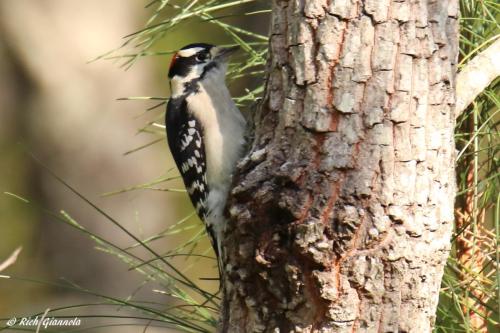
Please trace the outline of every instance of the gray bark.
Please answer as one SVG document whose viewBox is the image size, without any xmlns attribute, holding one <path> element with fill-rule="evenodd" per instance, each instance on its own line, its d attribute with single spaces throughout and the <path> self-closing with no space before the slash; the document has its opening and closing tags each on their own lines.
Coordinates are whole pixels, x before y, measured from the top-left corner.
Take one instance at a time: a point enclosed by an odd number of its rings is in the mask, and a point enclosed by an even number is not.
<svg viewBox="0 0 500 333">
<path fill-rule="evenodd" d="M 255 117 L 255 137 L 250 153 L 240 164 L 228 209 L 230 220 L 223 240 L 226 249 L 222 332 L 430 332 L 433 326 L 443 268 L 449 251 L 455 191 L 453 130 L 454 126 L 455 78 L 458 41 L 457 28 L 458 2 L 454 0 L 342 0 L 273 0 L 273 8 L 267 83 L 263 101 Z"/>
</svg>

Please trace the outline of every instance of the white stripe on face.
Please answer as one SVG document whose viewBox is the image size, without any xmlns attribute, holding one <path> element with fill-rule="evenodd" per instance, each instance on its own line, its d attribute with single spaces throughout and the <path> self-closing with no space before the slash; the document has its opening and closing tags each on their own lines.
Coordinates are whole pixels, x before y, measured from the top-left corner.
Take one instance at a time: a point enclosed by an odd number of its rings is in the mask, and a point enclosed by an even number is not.
<svg viewBox="0 0 500 333">
<path fill-rule="evenodd" d="M 180 75 L 175 75 L 171 80 L 171 97 L 175 98 L 180 96 L 184 93 L 185 87 L 185 83 L 193 80 L 200 77 L 203 72 L 204 65 L 196 65 L 191 68 L 188 74 L 184 77 L 178 76 Z"/>
<path fill-rule="evenodd" d="M 203 48 L 201 47 L 195 47 L 191 48 L 178 51 L 177 55 L 178 54 L 181 57 L 189 57 L 194 55 L 199 52 L 203 50 Z"/>
</svg>

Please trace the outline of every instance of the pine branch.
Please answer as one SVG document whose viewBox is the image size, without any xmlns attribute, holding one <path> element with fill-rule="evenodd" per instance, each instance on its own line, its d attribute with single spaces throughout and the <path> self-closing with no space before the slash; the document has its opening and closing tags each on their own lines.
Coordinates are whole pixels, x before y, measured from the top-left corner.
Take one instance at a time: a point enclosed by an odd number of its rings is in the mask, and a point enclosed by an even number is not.
<svg viewBox="0 0 500 333">
<path fill-rule="evenodd" d="M 498 35 L 495 42 L 468 62 L 461 71 L 457 74 L 457 84 L 456 88 L 457 98 L 455 113 L 456 118 L 460 116 L 470 103 L 491 84 L 491 82 L 500 76 L 500 35 Z"/>
</svg>

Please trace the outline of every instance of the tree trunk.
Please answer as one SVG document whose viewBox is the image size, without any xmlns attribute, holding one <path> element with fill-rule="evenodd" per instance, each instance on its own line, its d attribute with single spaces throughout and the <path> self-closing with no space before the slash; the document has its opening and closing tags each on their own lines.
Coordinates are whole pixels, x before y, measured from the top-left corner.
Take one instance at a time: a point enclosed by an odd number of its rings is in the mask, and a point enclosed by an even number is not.
<svg viewBox="0 0 500 333">
<path fill-rule="evenodd" d="M 226 247 L 222 331 L 231 332 L 430 332 L 433 326 L 443 269 L 449 252 L 455 190 L 454 167 L 454 92 L 458 40 L 457 29 L 458 1 L 454 0 L 273 0 L 273 9 L 266 93 L 255 117 L 255 138 L 250 152 L 240 164 L 229 206 L 230 219 L 224 241 Z"/>
</svg>

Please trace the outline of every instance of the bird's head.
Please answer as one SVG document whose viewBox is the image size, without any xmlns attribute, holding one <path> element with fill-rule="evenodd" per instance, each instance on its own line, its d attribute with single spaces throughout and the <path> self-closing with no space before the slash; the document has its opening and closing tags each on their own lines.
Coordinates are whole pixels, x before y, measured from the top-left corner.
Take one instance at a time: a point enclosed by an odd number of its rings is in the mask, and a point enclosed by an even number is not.
<svg viewBox="0 0 500 333">
<path fill-rule="evenodd" d="M 171 61 L 168 75 L 172 85 L 172 94 L 175 95 L 181 94 L 190 86 L 192 82 L 202 82 L 205 78 L 209 78 L 215 82 L 224 83 L 229 57 L 232 54 L 239 48 L 237 47 L 231 47 L 227 48 L 201 43 L 187 45 L 174 54 Z"/>
</svg>

